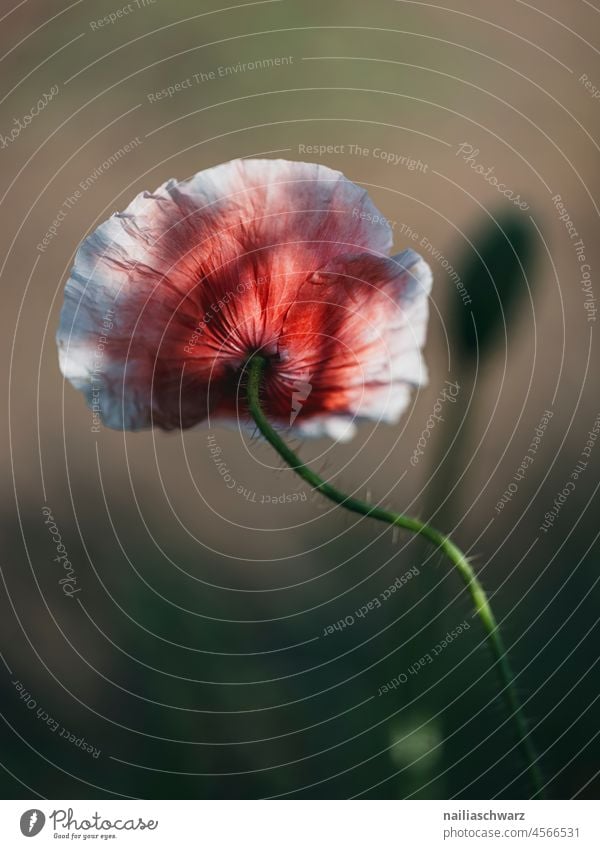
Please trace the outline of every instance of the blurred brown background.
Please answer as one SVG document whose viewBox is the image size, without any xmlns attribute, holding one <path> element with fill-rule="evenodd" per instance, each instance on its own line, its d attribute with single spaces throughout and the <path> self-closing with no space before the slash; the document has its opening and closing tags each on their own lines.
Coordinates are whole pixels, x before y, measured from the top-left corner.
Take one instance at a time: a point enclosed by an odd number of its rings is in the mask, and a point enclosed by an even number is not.
<svg viewBox="0 0 600 849">
<path fill-rule="evenodd" d="M 529 792 L 478 623 L 392 695 L 378 696 L 380 685 L 408 669 L 471 613 L 462 586 L 441 559 L 403 536 L 315 500 L 260 442 L 213 428 L 234 477 L 257 498 L 236 496 L 222 484 L 207 447 L 206 430 L 182 434 L 92 432 L 91 412 L 59 373 L 54 338 L 66 278 L 79 240 L 138 192 L 235 157 L 270 156 L 323 162 L 364 186 L 394 226 L 395 249 L 419 248 L 433 267 L 434 285 L 427 355 L 431 381 L 398 427 L 364 426 L 351 444 L 305 443 L 301 455 L 343 487 L 436 521 L 471 553 L 502 621 L 551 796 L 594 796 L 598 791 L 597 488 L 598 446 L 548 532 L 539 529 L 576 465 L 599 412 L 596 331 L 575 248 L 552 199 L 558 193 L 583 242 L 596 293 L 599 98 L 598 11 L 585 2 L 448 2 L 305 3 L 283 0 L 229 6 L 176 0 L 63 4 L 26 0 L 2 19 L 1 162 L 4 398 L 2 469 L 5 482 L 2 608 L 2 787 L 7 797 L 255 797 L 280 795 L 327 797 L 518 797 Z M 408 463 L 445 379 L 462 384 L 457 405 L 433 432 L 418 466 Z M 420 573 L 379 610 L 326 638 L 323 629 L 357 610 L 416 564 Z M 42 508 L 50 508 L 77 576 L 79 594 L 66 598 Z M 464 281 L 485 239 L 494 241 L 493 268 L 478 276 L 475 319 L 447 265 Z M 521 463 L 545 409 L 554 412 L 534 460 L 506 507 L 495 509 Z M 520 210 L 458 154 L 461 143 L 528 205 Z M 518 254 L 528 259 L 503 301 L 512 240 L 502 237 L 508 226 L 520 234 Z M 460 346 L 466 317 L 479 328 L 480 352 Z M 58 93 L 15 135 L 17 124 L 54 85 Z M 269 505 L 264 498 L 299 492 L 307 499 Z M 101 752 L 97 756 L 59 734 L 61 727 Z M 308 145 L 334 146 L 331 153 L 305 153 Z M 156 94 L 187 80 L 172 96 Z M 412 171 L 398 157 L 422 161 Z"/>
</svg>

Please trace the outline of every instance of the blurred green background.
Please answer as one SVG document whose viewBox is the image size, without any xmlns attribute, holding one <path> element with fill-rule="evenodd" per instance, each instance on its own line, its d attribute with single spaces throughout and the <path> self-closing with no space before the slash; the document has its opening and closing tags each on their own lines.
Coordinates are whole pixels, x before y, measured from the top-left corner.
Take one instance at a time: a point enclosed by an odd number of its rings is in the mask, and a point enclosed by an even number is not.
<svg viewBox="0 0 600 849">
<path fill-rule="evenodd" d="M 262 2 L 231 6 L 175 0 L 128 4 L 26 0 L 2 19 L 2 139 L 44 94 L 59 89 L 38 116 L 1 148 L 5 416 L 3 420 L 3 518 L 1 786 L 4 796 L 197 798 L 314 797 L 520 798 L 529 792 L 483 638 L 460 582 L 441 558 L 409 538 L 316 500 L 262 443 L 222 429 L 212 429 L 236 480 L 257 498 L 238 497 L 222 485 L 202 430 L 173 435 L 94 432 L 83 400 L 59 375 L 54 339 L 64 284 L 79 240 L 138 192 L 235 157 L 270 156 L 323 162 L 366 188 L 394 228 L 395 250 L 420 249 L 435 272 L 426 358 L 431 379 L 399 426 L 365 426 L 347 446 L 320 441 L 299 446 L 303 457 L 342 487 L 436 522 L 471 553 L 503 628 L 551 797 L 596 797 L 598 790 L 597 447 L 548 533 L 539 529 L 579 459 L 598 414 L 597 345 L 574 245 L 552 199 L 559 194 L 583 241 L 592 276 L 600 260 L 597 244 L 598 137 L 600 106 L 586 81 L 600 85 L 600 63 L 589 40 L 599 13 L 589 4 L 547 0 L 537 5 L 453 0 L 445 7 L 417 2 Z M 41 508 L 49 506 L 74 567 L 80 593 L 66 598 Z M 418 465 L 409 461 L 446 380 L 460 383 L 460 395 L 431 433 Z M 325 637 L 328 626 L 350 616 L 415 566 L 419 573 L 379 608 Z M 517 472 L 545 410 L 554 412 L 536 455 L 505 507 L 495 508 Z M 526 203 L 519 209 L 465 159 L 460 144 Z M 430 662 L 408 673 L 465 619 L 472 625 Z M 381 686 L 403 672 L 408 682 L 381 696 Z M 265 498 L 299 492 L 304 500 L 272 504 Z M 330 153 L 306 154 L 313 145 L 332 146 Z M 421 161 L 412 171 L 398 157 Z M 38 246 L 58 219 L 47 245 Z"/>
</svg>

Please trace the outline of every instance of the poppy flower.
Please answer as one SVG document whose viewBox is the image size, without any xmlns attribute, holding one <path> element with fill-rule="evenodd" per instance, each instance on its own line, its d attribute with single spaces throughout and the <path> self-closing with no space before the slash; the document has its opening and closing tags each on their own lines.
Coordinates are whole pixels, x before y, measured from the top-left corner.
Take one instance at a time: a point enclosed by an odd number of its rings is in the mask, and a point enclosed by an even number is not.
<svg viewBox="0 0 600 849">
<path fill-rule="evenodd" d="M 186 182 L 169 181 L 152 193 L 145 192 L 94 231 L 79 247 L 67 286 L 57 339 L 61 369 L 74 386 L 84 392 L 91 409 L 110 427 L 135 430 L 156 426 L 168 430 L 191 427 L 210 417 L 253 422 L 289 467 L 311 487 L 343 508 L 418 534 L 444 553 L 463 579 L 488 638 L 536 796 L 544 785 L 499 630 L 485 593 L 465 554 L 444 534 L 423 521 L 346 494 L 304 464 L 282 438 L 275 425 L 291 426 L 300 434 L 348 439 L 359 419 L 395 421 L 407 406 L 411 387 L 422 385 L 426 378 L 422 357 L 432 277 L 428 265 L 412 249 L 391 257 L 392 229 L 365 192 L 337 172 L 316 164 L 265 160 L 237 160 L 199 173 Z"/>
<path fill-rule="evenodd" d="M 206 419 L 243 419 L 247 416 L 239 399 L 240 381 L 249 358 L 258 353 L 266 359 L 262 403 L 270 420 L 307 436 L 351 437 L 356 419 L 396 421 L 408 404 L 411 386 L 423 385 L 427 377 L 421 354 L 426 328 L 431 275 L 428 265 L 412 249 L 391 257 L 392 230 L 365 192 L 339 173 L 321 165 L 279 160 L 237 160 L 200 172 L 187 181 L 169 180 L 153 192 L 140 193 L 123 212 L 114 214 L 81 243 L 68 281 L 57 339 L 61 370 L 108 427 L 135 430 L 156 426 L 167 430 L 192 427 Z"/>
</svg>

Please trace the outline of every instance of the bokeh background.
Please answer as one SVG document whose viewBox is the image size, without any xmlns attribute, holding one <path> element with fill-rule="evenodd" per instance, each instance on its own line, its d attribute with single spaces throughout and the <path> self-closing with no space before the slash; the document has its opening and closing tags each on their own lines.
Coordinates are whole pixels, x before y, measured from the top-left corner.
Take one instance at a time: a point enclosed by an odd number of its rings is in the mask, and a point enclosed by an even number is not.
<svg viewBox="0 0 600 849">
<path fill-rule="evenodd" d="M 274 0 L 228 5 L 187 0 L 6 3 L 2 11 L 1 121 L 3 449 L 2 663 L 0 667 L 2 793 L 8 798 L 253 798 L 257 797 L 522 798 L 530 792 L 483 637 L 460 581 L 440 556 L 408 537 L 315 499 L 258 439 L 218 428 L 182 434 L 95 432 L 83 400 L 59 375 L 54 339 L 64 284 L 80 239 L 138 192 L 235 157 L 267 156 L 323 162 L 364 186 L 394 226 L 395 250 L 419 246 L 435 272 L 426 355 L 431 379 L 398 426 L 362 426 L 353 443 L 317 441 L 299 446 L 302 456 L 343 488 L 433 521 L 469 551 L 501 621 L 550 797 L 596 797 L 599 787 L 597 445 L 549 529 L 541 526 L 579 461 L 600 410 L 594 302 L 598 251 L 599 10 L 584 0 L 426 3 Z M 75 571 L 78 593 L 66 596 L 42 508 L 50 509 Z M 458 382 L 461 392 L 435 425 L 417 465 L 409 463 L 445 381 Z M 250 495 L 237 495 L 224 486 L 207 447 L 211 432 L 235 479 Z M 412 568 L 414 576 L 381 607 L 360 619 L 357 611 Z M 514 478 L 546 410 L 552 413 L 533 461 L 519 480 Z M 526 209 L 504 196 L 467 162 L 459 146 L 515 193 Z M 583 242 L 583 262 L 553 200 L 558 195 Z M 470 625 L 429 664 L 418 662 L 465 620 Z M 10 132 L 52 86 L 58 91 L 26 127 Z M 383 684 L 403 673 L 408 682 L 381 696 Z M 189 79 L 192 83 L 159 100 L 155 93 Z M 326 636 L 327 627 L 349 617 L 355 622 Z M 496 505 L 513 483 L 519 484 L 502 510 Z M 333 146 L 329 152 L 307 154 L 307 145 Z M 589 266 L 591 289 L 582 289 L 583 266 Z M 40 244 L 58 217 L 48 245 Z"/>
</svg>

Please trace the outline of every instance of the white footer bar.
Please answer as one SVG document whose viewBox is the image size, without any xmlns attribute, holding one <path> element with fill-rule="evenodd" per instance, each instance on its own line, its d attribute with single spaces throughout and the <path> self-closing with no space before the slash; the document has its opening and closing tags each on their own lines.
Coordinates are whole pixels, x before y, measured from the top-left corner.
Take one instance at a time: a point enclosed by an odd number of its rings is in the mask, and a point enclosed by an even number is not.
<svg viewBox="0 0 600 849">
<path fill-rule="evenodd" d="M 23 800 L 0 802 L 0 847 L 88 845 L 140 846 L 176 849 L 195 847 L 246 849 L 370 849 L 377 845 L 407 849 L 447 847 L 495 847 L 594 849 L 600 847 L 599 803 L 594 801 L 460 801 L 328 801 L 306 800 L 264 801 L 198 801 L 194 800 L 116 801 L 90 800 L 60 801 Z"/>
</svg>

